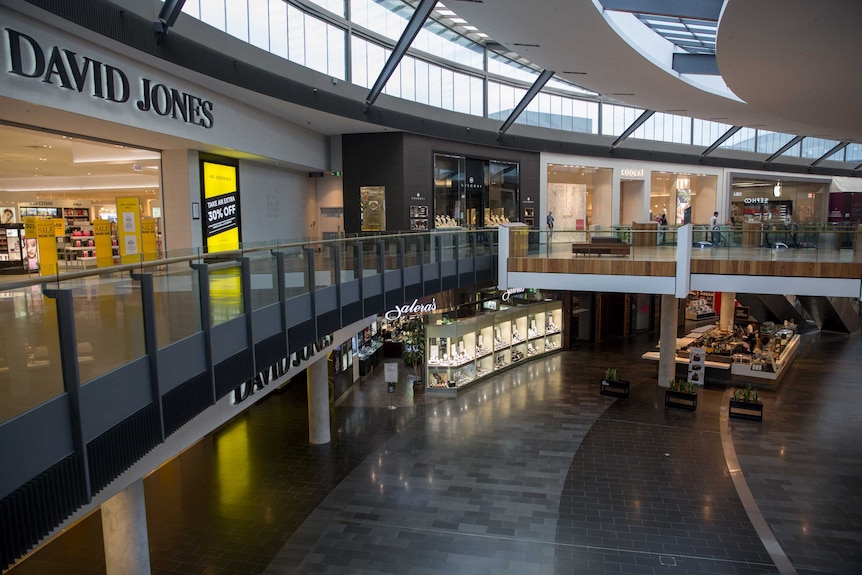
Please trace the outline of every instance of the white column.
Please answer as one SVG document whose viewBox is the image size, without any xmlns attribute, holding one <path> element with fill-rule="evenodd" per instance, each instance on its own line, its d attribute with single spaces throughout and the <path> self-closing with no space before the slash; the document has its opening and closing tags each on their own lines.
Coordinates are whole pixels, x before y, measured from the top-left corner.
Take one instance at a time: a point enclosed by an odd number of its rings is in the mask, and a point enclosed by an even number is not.
<svg viewBox="0 0 862 575">
<path fill-rule="evenodd" d="M 658 385 L 662 387 L 668 387 L 670 380 L 675 378 L 676 364 L 676 340 L 678 313 L 678 305 L 677 298 L 672 294 L 664 294 L 661 298 L 660 333 L 660 354 L 658 374 Z"/>
<path fill-rule="evenodd" d="M 719 325 L 721 330 L 731 331 L 733 327 L 735 318 L 734 303 L 735 305 L 735 292 L 721 292 L 721 301 Z"/>
<path fill-rule="evenodd" d="M 325 444 L 331 441 L 330 422 L 329 399 L 328 371 L 325 356 L 322 357 L 307 367 L 307 387 L 309 422 L 309 440 L 311 444 Z"/>
<path fill-rule="evenodd" d="M 150 575 L 151 571 L 150 564 L 143 479 L 139 479 L 104 503 L 101 507 L 102 525 L 107 575 Z"/>
</svg>

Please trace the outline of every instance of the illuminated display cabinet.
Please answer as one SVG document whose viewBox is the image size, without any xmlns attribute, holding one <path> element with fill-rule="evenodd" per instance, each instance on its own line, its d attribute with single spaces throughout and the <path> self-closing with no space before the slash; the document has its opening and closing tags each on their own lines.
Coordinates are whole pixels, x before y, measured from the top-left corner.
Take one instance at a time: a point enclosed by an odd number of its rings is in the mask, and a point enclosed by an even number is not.
<svg viewBox="0 0 862 575">
<path fill-rule="evenodd" d="M 448 322 L 442 313 L 430 315 L 426 333 L 426 385 L 429 392 L 452 393 L 495 372 L 535 357 L 561 349 L 562 302 L 548 301 L 510 307 L 471 318 Z"/>
</svg>

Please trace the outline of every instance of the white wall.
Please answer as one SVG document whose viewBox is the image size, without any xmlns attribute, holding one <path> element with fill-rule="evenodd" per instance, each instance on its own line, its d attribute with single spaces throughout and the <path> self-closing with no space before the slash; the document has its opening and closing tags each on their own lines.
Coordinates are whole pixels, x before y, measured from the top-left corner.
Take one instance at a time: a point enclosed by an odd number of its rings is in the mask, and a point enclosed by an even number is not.
<svg viewBox="0 0 862 575">
<path fill-rule="evenodd" d="M 250 162 L 240 162 L 239 174 L 240 190 L 242 240 L 244 244 L 274 240 L 294 240 L 317 234 L 310 224 L 317 219 L 316 178 L 309 178 L 307 172 L 301 172 Z"/>
</svg>

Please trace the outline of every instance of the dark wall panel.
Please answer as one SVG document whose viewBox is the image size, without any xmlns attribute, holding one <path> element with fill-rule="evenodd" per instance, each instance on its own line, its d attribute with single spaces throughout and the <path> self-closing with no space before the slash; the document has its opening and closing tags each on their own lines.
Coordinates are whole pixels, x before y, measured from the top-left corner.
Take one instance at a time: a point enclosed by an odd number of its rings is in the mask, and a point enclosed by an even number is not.
<svg viewBox="0 0 862 575">
<path fill-rule="evenodd" d="M 367 134 L 343 134 L 342 139 L 344 211 L 344 221 L 345 231 L 349 233 L 360 233 L 360 188 L 364 186 L 385 186 L 386 196 L 386 231 L 408 229 L 405 206 L 404 164 L 403 159 L 403 133 L 384 133 Z"/>
<path fill-rule="evenodd" d="M 254 377 L 253 360 L 251 349 L 246 349 L 242 351 L 214 366 L 215 380 L 216 399 L 223 397 L 244 382 Z"/>
<path fill-rule="evenodd" d="M 212 327 L 212 358 L 213 364 L 218 364 L 226 359 L 234 356 L 249 345 L 247 331 L 246 316 L 242 315 L 223 323 Z"/>
<path fill-rule="evenodd" d="M 316 322 L 313 320 L 306 321 L 288 329 L 288 341 L 289 353 L 296 352 L 317 339 Z"/>
<path fill-rule="evenodd" d="M 0 427 L 0 460 L 2 468 L 0 475 L 0 497 L 4 497 L 32 478 L 70 454 L 73 448 L 69 400 L 67 395 L 63 394 L 17 417 L 5 422 Z M 13 466 L 8 463 L 15 462 Z"/>
<path fill-rule="evenodd" d="M 148 359 L 144 357 L 136 360 L 104 375 L 82 386 L 80 392 L 83 442 L 88 442 L 112 428 L 153 401 L 150 379 L 150 367 Z"/>
<path fill-rule="evenodd" d="M 213 386 L 209 372 L 205 371 L 176 387 L 163 396 L 162 400 L 165 431 L 165 435 L 169 436 L 194 417 L 213 404 Z"/>
</svg>

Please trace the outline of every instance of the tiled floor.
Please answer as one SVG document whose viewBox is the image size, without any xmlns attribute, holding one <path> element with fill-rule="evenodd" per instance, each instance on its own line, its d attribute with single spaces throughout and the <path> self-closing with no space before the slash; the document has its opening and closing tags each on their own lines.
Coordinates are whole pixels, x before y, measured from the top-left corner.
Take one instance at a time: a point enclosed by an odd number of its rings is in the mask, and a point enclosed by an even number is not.
<svg viewBox="0 0 862 575">
<path fill-rule="evenodd" d="M 296 385 L 256 406 L 145 479 L 153 574 L 401 573 L 405 574 L 778 573 L 738 499 L 723 456 L 719 426 L 722 391 L 701 389 L 697 412 L 666 409 L 655 383 L 655 364 L 638 358 L 655 340 L 645 339 L 563 353 L 516 367 L 449 400 L 429 395 L 413 397 L 408 385 L 390 397 L 378 374 L 364 380 L 333 412 L 333 443 L 323 446 L 308 445 L 304 385 Z M 731 422 L 730 428 L 742 469 L 761 510 L 798 573 L 862 573 L 862 425 L 859 374 L 862 338 L 821 334 L 805 337 L 794 367 L 778 392 L 765 392 L 765 422 Z M 33 555 L 10 573 L 105 573 L 98 512 Z M 635 386 L 629 398 L 616 400 L 598 394 L 599 379 L 607 366 L 616 366 Z"/>
</svg>

